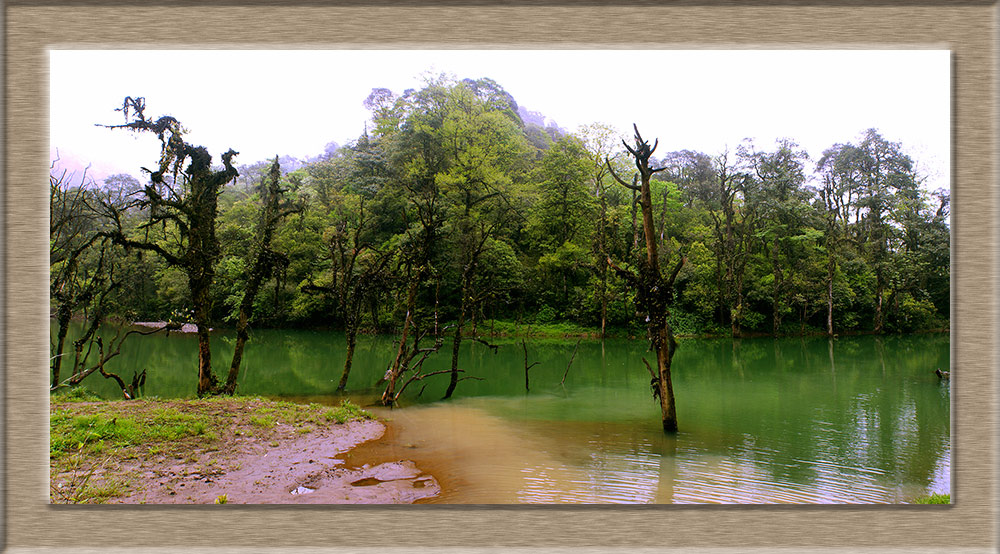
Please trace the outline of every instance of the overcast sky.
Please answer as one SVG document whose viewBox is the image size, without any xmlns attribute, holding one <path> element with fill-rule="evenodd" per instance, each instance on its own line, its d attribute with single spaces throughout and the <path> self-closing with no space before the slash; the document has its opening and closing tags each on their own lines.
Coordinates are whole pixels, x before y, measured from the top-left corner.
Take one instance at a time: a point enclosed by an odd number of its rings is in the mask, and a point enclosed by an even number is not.
<svg viewBox="0 0 1000 554">
<path fill-rule="evenodd" d="M 53 160 L 57 147 L 64 167 L 90 163 L 97 178 L 124 171 L 143 178 L 138 167 L 155 165 L 160 147 L 155 138 L 94 126 L 123 123 L 122 114 L 114 111 L 126 96 L 145 96 L 147 116 L 173 115 L 189 130 L 188 141 L 206 146 L 215 157 L 230 147 L 240 152 L 237 163 L 250 163 L 276 155 L 315 156 L 330 142 L 346 143 L 359 137 L 370 114 L 361 105 L 373 87 L 385 87 L 397 93 L 421 87 L 426 73 L 448 73 L 459 79 L 490 77 L 506 89 L 522 107 L 542 113 L 569 131 L 593 122 L 608 123 L 629 134 L 634 121 L 647 140 L 660 139 L 658 154 L 683 148 L 718 154 L 749 136 L 765 149 L 784 136 L 798 142 L 816 161 L 824 149 L 838 142 L 857 141 L 865 129 L 875 127 L 887 139 L 902 144 L 931 189 L 950 187 L 950 54 L 941 50 L 788 50 L 772 51 L 588 50 L 388 51 L 362 50 L 196 51 L 54 50 L 50 52 L 50 143 Z"/>
</svg>

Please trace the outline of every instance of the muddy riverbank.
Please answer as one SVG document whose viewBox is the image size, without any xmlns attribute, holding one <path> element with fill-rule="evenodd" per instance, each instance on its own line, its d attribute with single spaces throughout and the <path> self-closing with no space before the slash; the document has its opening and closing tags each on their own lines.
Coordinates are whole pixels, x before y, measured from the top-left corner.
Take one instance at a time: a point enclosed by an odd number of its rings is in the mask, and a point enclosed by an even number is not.
<svg viewBox="0 0 1000 554">
<path fill-rule="evenodd" d="M 358 445 L 381 438 L 386 426 L 355 406 L 332 407 L 271 401 L 254 398 L 198 400 L 149 400 L 102 402 L 53 401 L 50 408 L 50 499 L 52 503 L 206 504 L 369 504 L 410 503 L 439 494 L 440 488 L 436 480 L 407 459 L 382 460 L 354 466 L 344 462 L 344 455 Z"/>
</svg>

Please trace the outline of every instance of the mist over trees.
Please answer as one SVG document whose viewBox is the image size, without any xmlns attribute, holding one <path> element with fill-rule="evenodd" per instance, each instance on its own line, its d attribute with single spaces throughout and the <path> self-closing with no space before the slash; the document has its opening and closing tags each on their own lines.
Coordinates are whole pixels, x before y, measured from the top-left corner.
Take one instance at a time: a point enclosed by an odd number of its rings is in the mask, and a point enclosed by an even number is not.
<svg viewBox="0 0 1000 554">
<path fill-rule="evenodd" d="M 199 394 L 232 387 L 213 376 L 207 347 L 209 326 L 332 327 L 346 331 L 346 350 L 352 353 L 358 333 L 397 334 L 398 355 L 387 363 L 384 400 L 389 404 L 409 382 L 423 378 L 422 361 L 432 351 L 451 349 L 449 396 L 463 375 L 456 356 L 464 340 L 483 340 L 498 321 L 538 325 L 567 322 L 593 329 L 595 335 L 647 337 L 647 316 L 661 326 L 658 378 L 663 378 L 674 334 L 726 336 L 908 332 L 949 327 L 949 193 L 924 190 L 905 144 L 891 142 L 873 128 L 817 153 L 807 153 L 790 138 L 771 144 L 744 143 L 729 152 L 646 152 L 636 129 L 635 142 L 596 122 L 572 133 L 523 108 L 500 84 L 488 78 L 457 80 L 440 77 L 415 90 L 374 89 L 365 102 L 372 124 L 347 145 L 329 144 L 321 156 L 303 161 L 282 158 L 237 166 L 230 151 L 215 166 L 207 152 L 185 143 L 177 120 L 148 120 L 135 103 L 123 128 L 157 134 L 164 145 L 146 183 L 118 175 L 98 184 L 53 173 L 51 184 L 51 311 L 60 323 L 85 313 L 89 321 L 165 321 L 197 324 L 203 350 L 199 371 Z M 52 368 L 54 387 L 65 375 L 65 334 L 60 330 Z M 339 375 L 341 391 L 349 385 L 351 355 Z"/>
</svg>

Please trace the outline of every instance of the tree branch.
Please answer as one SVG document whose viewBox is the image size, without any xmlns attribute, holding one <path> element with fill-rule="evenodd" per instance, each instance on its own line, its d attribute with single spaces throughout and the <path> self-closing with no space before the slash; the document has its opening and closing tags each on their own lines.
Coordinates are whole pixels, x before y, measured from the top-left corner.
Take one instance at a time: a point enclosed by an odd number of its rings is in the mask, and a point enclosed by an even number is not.
<svg viewBox="0 0 1000 554">
<path fill-rule="evenodd" d="M 639 284 L 639 278 L 634 272 L 620 267 L 608 256 L 607 261 L 608 265 L 621 277 L 631 285 L 636 286 Z"/>
<path fill-rule="evenodd" d="M 675 280 L 681 269 L 686 262 L 686 256 L 682 255 L 678 262 L 672 271 L 666 283 L 666 288 L 670 289 L 673 287 Z"/>
<path fill-rule="evenodd" d="M 633 183 L 629 184 L 620 178 L 611 166 L 610 161 L 606 156 L 605 161 L 608 169 L 615 180 L 620 184 L 625 187 L 633 190 L 640 191 L 641 187 L 635 184 L 637 180 L 635 176 L 633 178 Z"/>
<path fill-rule="evenodd" d="M 583 340 L 579 339 L 575 346 L 574 351 L 568 364 L 561 381 L 559 385 L 564 385 L 566 379 L 568 375 L 569 370 L 576 356 L 580 342 Z"/>
</svg>

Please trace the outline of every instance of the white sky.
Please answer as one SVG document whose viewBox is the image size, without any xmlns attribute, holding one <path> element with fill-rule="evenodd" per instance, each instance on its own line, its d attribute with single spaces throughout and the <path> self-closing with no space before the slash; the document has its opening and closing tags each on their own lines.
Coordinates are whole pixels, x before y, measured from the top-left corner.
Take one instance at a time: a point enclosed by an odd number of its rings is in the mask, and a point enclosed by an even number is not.
<svg viewBox="0 0 1000 554">
<path fill-rule="evenodd" d="M 528 110 L 541 112 L 567 130 L 596 121 L 610 124 L 630 135 L 633 121 L 648 140 L 659 139 L 657 154 L 687 148 L 716 155 L 728 147 L 733 151 L 744 137 L 754 137 L 759 147 L 770 149 L 779 137 L 795 139 L 816 161 L 825 149 L 837 142 L 857 141 L 865 128 L 876 127 L 887 140 L 901 142 L 931 189 L 950 187 L 950 52 L 941 50 L 699 50 L 580 50 L 394 51 L 360 50 L 196 51 L 54 50 L 50 52 L 50 142 L 53 160 L 58 147 L 63 167 L 91 163 L 96 178 L 125 171 L 143 179 L 138 167 L 154 165 L 160 151 L 155 138 L 94 126 L 123 123 L 122 115 L 114 111 L 126 95 L 146 97 L 146 116 L 174 115 L 189 130 L 188 141 L 208 147 L 215 158 L 230 147 L 240 152 L 238 164 L 286 154 L 301 158 L 321 153 L 328 142 L 346 143 L 359 137 L 370 114 L 361 105 L 373 87 L 389 88 L 398 94 L 409 88 L 420 88 L 427 71 L 448 73 L 460 78 L 492 77 Z"/>
</svg>

